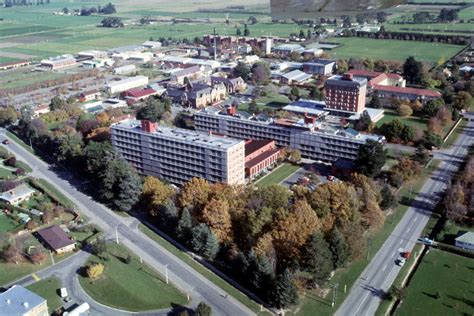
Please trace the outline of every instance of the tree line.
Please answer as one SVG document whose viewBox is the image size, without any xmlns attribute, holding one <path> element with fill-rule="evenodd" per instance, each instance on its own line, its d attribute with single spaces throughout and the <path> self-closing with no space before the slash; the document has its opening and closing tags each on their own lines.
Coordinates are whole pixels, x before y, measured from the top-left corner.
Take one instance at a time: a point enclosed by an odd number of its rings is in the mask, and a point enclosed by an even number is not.
<svg viewBox="0 0 474 316">
<path fill-rule="evenodd" d="M 35 3 L 37 5 L 41 5 L 50 4 L 50 0 L 37 0 L 34 2 L 30 0 L 5 0 L 4 3 L 3 3 L 6 8 L 17 6 L 31 6 Z"/>
<path fill-rule="evenodd" d="M 470 43 L 470 37 L 466 36 L 459 35 L 431 34 L 422 33 L 404 32 L 386 31 L 384 27 L 378 32 L 373 32 L 357 31 L 354 29 L 350 30 L 346 30 L 341 34 L 345 37 L 358 37 L 363 38 L 384 39 L 388 39 L 410 41 L 437 42 L 442 43 L 447 43 L 461 45 L 466 45 Z"/>
</svg>

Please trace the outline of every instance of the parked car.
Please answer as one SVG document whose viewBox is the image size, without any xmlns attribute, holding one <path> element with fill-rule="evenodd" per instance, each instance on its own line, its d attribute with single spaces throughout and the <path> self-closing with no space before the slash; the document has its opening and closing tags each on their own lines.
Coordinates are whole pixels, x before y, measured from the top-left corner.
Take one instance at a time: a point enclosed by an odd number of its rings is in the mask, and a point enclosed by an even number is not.
<svg viewBox="0 0 474 316">
<path fill-rule="evenodd" d="M 7 145 L 11 142 L 7 139 L 4 139 L 2 142 L 3 144 Z"/>
<path fill-rule="evenodd" d="M 399 258 L 398 260 L 397 258 L 396 264 L 401 267 L 405 264 L 406 260 L 405 258 Z"/>
<path fill-rule="evenodd" d="M 408 259 L 410 258 L 411 254 L 411 252 L 409 251 L 403 251 L 405 252 L 401 252 L 403 253 L 401 254 L 403 258 Z"/>
<path fill-rule="evenodd" d="M 431 245 L 433 244 L 433 240 L 428 238 L 429 237 L 423 237 L 418 240 L 426 244 Z"/>
<path fill-rule="evenodd" d="M 68 296 L 68 293 L 66 288 L 60 288 L 60 297 L 64 299 L 65 298 Z"/>
</svg>

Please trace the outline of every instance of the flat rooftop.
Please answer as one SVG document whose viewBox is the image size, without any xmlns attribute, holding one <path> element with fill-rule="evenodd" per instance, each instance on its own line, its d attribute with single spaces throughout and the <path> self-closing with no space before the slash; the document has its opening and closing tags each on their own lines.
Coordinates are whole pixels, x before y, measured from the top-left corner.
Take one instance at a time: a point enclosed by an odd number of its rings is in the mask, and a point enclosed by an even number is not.
<svg viewBox="0 0 474 316">
<path fill-rule="evenodd" d="M 45 299 L 23 287 L 19 285 L 15 285 L 2 293 L 0 293 L 0 307 L 1 315 L 22 315 L 26 314 L 33 309 L 45 302 Z"/>
<path fill-rule="evenodd" d="M 183 129 L 166 127 L 167 126 L 161 126 L 157 124 L 156 131 L 152 133 L 147 132 L 142 130 L 141 125 L 141 121 L 132 119 L 117 123 L 112 125 L 112 129 L 130 130 L 148 135 L 152 135 L 160 138 L 164 138 L 185 143 L 191 143 L 207 147 L 228 149 L 245 141 L 240 140 L 212 134 Z"/>
</svg>

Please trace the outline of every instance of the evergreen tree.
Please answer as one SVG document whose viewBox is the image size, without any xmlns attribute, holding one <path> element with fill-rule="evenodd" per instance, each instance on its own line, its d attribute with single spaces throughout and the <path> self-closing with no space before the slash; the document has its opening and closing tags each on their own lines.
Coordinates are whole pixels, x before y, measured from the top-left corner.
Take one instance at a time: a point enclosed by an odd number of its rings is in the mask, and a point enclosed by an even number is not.
<svg viewBox="0 0 474 316">
<path fill-rule="evenodd" d="M 374 93 L 369 104 L 370 109 L 371 108 L 375 108 L 377 109 L 382 108 L 382 103 L 380 97 L 375 93 Z"/>
<path fill-rule="evenodd" d="M 356 121 L 355 126 L 354 126 L 356 130 L 361 131 L 367 131 L 371 128 L 372 124 L 373 124 L 370 116 L 367 110 L 365 110 L 360 116 L 360 118 Z"/>
<path fill-rule="evenodd" d="M 237 28 L 236 31 L 236 36 L 241 36 L 242 34 L 242 33 L 240 28 Z"/>
<path fill-rule="evenodd" d="M 332 253 L 333 264 L 335 268 L 340 268 L 344 266 L 348 259 L 349 253 L 347 245 L 342 235 L 335 226 L 330 233 L 329 239 L 328 241 L 330 250 Z"/>
<path fill-rule="evenodd" d="M 413 141 L 415 138 L 415 133 L 414 129 L 410 126 L 409 125 L 405 125 L 402 130 L 400 137 L 402 141 L 403 141 L 406 143 Z"/>
<path fill-rule="evenodd" d="M 393 194 L 389 186 L 386 183 L 380 192 L 381 193 L 381 197 L 382 199 L 380 203 L 380 207 L 384 210 L 394 207 L 397 205 L 396 197 Z"/>
<path fill-rule="evenodd" d="M 355 162 L 359 172 L 369 177 L 373 177 L 379 174 L 382 168 L 386 161 L 386 152 L 384 149 L 382 144 L 373 140 L 369 140 L 364 144 L 359 147 L 358 157 Z"/>
<path fill-rule="evenodd" d="M 299 299 L 297 289 L 292 279 L 292 275 L 287 267 L 284 272 L 277 277 L 274 288 L 272 293 L 271 302 L 274 307 L 281 309 L 288 308 L 289 306 L 297 304 Z"/>
<path fill-rule="evenodd" d="M 209 259 L 213 259 L 219 250 L 219 244 L 216 237 L 212 232 L 207 225 L 203 224 L 199 224 L 199 225 L 192 228 L 191 232 L 192 236 L 190 244 L 192 249 L 197 253 Z"/>
<path fill-rule="evenodd" d="M 209 229 L 209 233 L 207 236 L 203 250 L 203 255 L 208 259 L 214 259 L 218 252 L 220 248 L 220 246 L 217 238 L 215 234 L 210 230 Z"/>
<path fill-rule="evenodd" d="M 184 241 L 188 241 L 191 235 L 192 223 L 192 219 L 188 209 L 186 207 L 182 212 L 180 219 L 178 223 L 177 232 L 178 238 L 179 238 Z"/>
<path fill-rule="evenodd" d="M 250 37 L 250 32 L 248 28 L 247 24 L 244 24 L 244 36 L 248 37 L 249 35 Z"/>
<path fill-rule="evenodd" d="M 410 83 L 416 84 L 420 84 L 422 80 L 423 76 L 423 66 L 421 62 L 416 61 L 416 60 L 413 56 L 409 56 L 411 57 L 408 57 L 403 65 L 403 75 L 407 80 Z"/>
<path fill-rule="evenodd" d="M 195 311 L 195 315 L 198 316 L 211 316 L 212 314 L 212 308 L 205 303 L 204 302 L 200 302 L 197 307 Z"/>
<path fill-rule="evenodd" d="M 314 281 L 318 283 L 328 279 L 333 269 L 333 262 L 332 253 L 329 248 L 329 244 L 325 240 L 320 232 L 316 232 L 309 238 L 307 242 L 302 251 L 302 260 L 301 264 L 304 269 L 309 272 L 312 273 Z"/>
</svg>

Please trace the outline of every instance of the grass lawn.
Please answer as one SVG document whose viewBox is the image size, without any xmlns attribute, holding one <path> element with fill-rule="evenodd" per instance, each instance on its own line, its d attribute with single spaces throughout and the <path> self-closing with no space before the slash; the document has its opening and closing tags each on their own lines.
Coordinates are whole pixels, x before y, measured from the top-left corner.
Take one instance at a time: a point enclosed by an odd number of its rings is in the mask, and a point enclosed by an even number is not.
<svg viewBox="0 0 474 316">
<path fill-rule="evenodd" d="M 273 184 L 278 184 L 285 179 L 298 170 L 301 167 L 287 163 L 285 163 L 275 169 L 270 173 L 266 175 L 255 183 L 259 187 L 265 187 L 269 186 Z"/>
<path fill-rule="evenodd" d="M 435 63 L 442 57 L 448 59 L 463 49 L 463 46 L 450 44 L 437 43 L 413 41 L 389 40 L 381 40 L 365 38 L 339 38 L 329 40 L 335 42 L 342 43 L 342 46 L 330 51 L 332 58 L 367 58 L 403 61 L 410 56 L 414 56 L 417 60 Z"/>
<path fill-rule="evenodd" d="M 22 225 L 14 222 L 11 218 L 7 216 L 2 212 L 0 212 L 0 233 L 3 233 L 11 231 L 20 226 Z"/>
<path fill-rule="evenodd" d="M 4 179 L 12 177 L 13 175 L 12 171 L 8 170 L 9 169 L 1 168 L 0 166 L 0 179 Z"/>
<path fill-rule="evenodd" d="M 243 304 L 259 315 L 270 315 L 270 313 L 260 311 L 260 305 L 251 299 L 213 272 L 194 260 L 187 254 L 159 235 L 143 224 L 139 224 L 139 229 L 149 237 L 169 251 L 217 286 L 221 288 Z"/>
<path fill-rule="evenodd" d="M 408 204 L 399 204 L 391 218 L 387 218 L 383 227 L 378 233 L 374 235 L 372 239 L 371 250 L 369 260 L 360 260 L 351 264 L 345 269 L 337 271 L 331 281 L 339 284 L 337 299 L 335 307 L 331 308 L 331 298 L 329 294 L 326 298 L 319 297 L 309 291 L 305 298 L 301 299 L 298 315 L 333 315 L 337 309 L 347 296 L 352 286 L 369 263 L 381 247 L 405 213 L 408 208 Z M 425 181 L 432 171 L 437 168 L 439 161 L 433 161 L 428 168 L 424 169 L 421 176 L 414 183 L 413 188 L 413 192 L 419 192 Z M 415 193 L 410 194 L 410 185 L 404 185 L 399 192 L 399 200 L 409 200 L 415 197 Z M 347 292 L 344 294 L 344 285 L 347 285 Z"/>
<path fill-rule="evenodd" d="M 55 195 L 55 198 L 57 198 L 61 204 L 62 204 L 67 207 L 73 207 L 74 203 L 62 193 L 53 185 L 47 181 L 43 179 L 38 179 L 38 182 L 40 182 L 42 186 Z"/>
<path fill-rule="evenodd" d="M 27 173 L 31 172 L 33 171 L 31 167 L 27 164 L 22 161 L 17 161 L 16 163 L 16 167 L 18 168 L 22 168 Z"/>
<path fill-rule="evenodd" d="M 162 276 L 145 264 L 141 264 L 138 257 L 132 255 L 132 260 L 128 265 L 125 261 L 130 252 L 122 246 L 114 244 L 107 244 L 110 261 L 104 261 L 95 256 L 91 256 L 87 261 L 87 265 L 97 262 L 102 262 L 105 266 L 105 272 L 96 280 L 92 280 L 85 276 L 80 275 L 79 280 L 82 287 L 91 297 L 100 303 L 109 306 L 130 311 L 142 311 L 168 308 L 172 307 L 171 304 L 178 304 L 183 305 L 187 303 L 186 297 L 172 285 L 167 285 Z"/>
<path fill-rule="evenodd" d="M 45 268 L 51 265 L 51 260 L 49 255 L 47 255 L 45 261 L 40 264 L 33 264 L 29 262 L 21 263 L 17 264 L 11 263 L 0 262 L 0 286 L 5 285 L 18 279 L 30 274 L 34 273 L 34 272 Z"/>
<path fill-rule="evenodd" d="M 61 288 L 61 280 L 55 277 L 51 277 L 39 281 L 27 287 L 28 289 L 47 300 L 48 307 L 49 311 L 53 311 L 62 306 L 62 301 L 57 291 Z"/>
<path fill-rule="evenodd" d="M 380 127 L 382 124 L 391 122 L 395 119 L 399 119 L 402 123 L 410 126 L 414 128 L 422 129 L 422 130 L 426 128 L 427 127 L 427 123 L 426 119 L 417 117 L 416 116 L 404 117 L 399 116 L 396 111 L 392 110 L 386 110 L 385 109 L 383 118 L 379 120 L 376 124 L 376 127 Z"/>
<path fill-rule="evenodd" d="M 5 134 L 19 145 L 23 147 L 24 149 L 33 154 L 34 154 L 34 152 L 32 148 L 24 143 L 23 141 L 14 134 L 11 132 L 7 130 Z"/>
<path fill-rule="evenodd" d="M 413 278 L 407 288 L 406 297 L 397 311 L 395 315 L 470 315 L 474 314 L 474 305 L 472 300 L 474 288 L 474 278 L 472 278 L 473 263 L 472 259 L 436 249 L 431 249 L 429 253 L 424 257 Z M 440 293 L 440 297 L 436 298 L 436 293 Z"/>
</svg>

